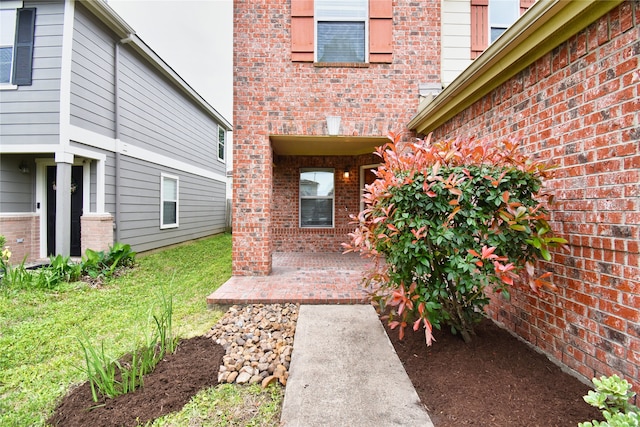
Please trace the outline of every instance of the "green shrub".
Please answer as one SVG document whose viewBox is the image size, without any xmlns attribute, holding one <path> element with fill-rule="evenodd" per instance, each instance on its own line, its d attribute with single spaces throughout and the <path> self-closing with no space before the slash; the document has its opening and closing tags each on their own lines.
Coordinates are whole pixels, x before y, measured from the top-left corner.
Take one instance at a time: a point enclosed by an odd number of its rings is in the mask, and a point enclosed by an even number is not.
<svg viewBox="0 0 640 427">
<path fill-rule="evenodd" d="M 110 248 L 108 252 L 102 251 L 96 251 L 89 249 L 85 250 L 85 254 L 82 258 L 81 266 L 82 274 L 86 275 L 93 279 L 101 277 L 111 277 L 117 268 L 132 266 L 135 262 L 135 252 L 132 251 L 130 245 L 117 242 Z"/>
<path fill-rule="evenodd" d="M 548 175 L 549 168 L 520 154 L 517 144 L 510 141 L 451 140 L 432 142 L 428 139 L 412 144 L 400 144 L 398 135 L 392 135 L 392 142 L 376 150 L 383 162 L 376 172 L 377 180 L 367 186 L 363 200 L 366 208 L 354 219 L 357 227 L 345 249 L 384 260 L 366 277 L 369 283 L 380 288 L 373 297 L 383 310 L 390 308 L 391 328 L 400 327 L 400 337 L 410 321 L 416 330 L 423 323 L 428 345 L 432 340 L 432 328 L 447 325 L 467 341 L 472 338 L 474 324 L 483 317 L 483 309 L 489 300 L 486 289 L 492 288 L 508 297 L 508 289 L 520 275 L 524 276 L 532 289 L 537 292 L 540 287 L 555 288 L 545 279 L 551 272 L 534 278 L 534 264 L 537 259 L 551 259 L 549 248 L 567 242 L 554 236 L 545 216 L 543 181 Z"/>
<path fill-rule="evenodd" d="M 9 262 L 12 253 L 5 247 L 0 254 L 0 271 L 2 284 L 13 289 L 24 289 L 28 288 L 45 289 L 54 289 L 62 282 L 74 282 L 84 275 L 94 279 L 111 277 L 117 269 L 134 265 L 135 261 L 135 254 L 128 244 L 116 243 L 107 252 L 87 249 L 80 263 L 73 262 L 70 257 L 61 255 L 51 256 L 49 265 L 32 270 L 27 269 L 25 265 L 26 255 L 22 263 L 13 267 Z M 4 247 L 4 235 L 2 238 L 0 247 Z"/>
<path fill-rule="evenodd" d="M 577 427 L 636 427 L 640 426 L 640 409 L 629 402 L 636 395 L 631 390 L 631 385 L 625 380 L 616 375 L 609 377 L 593 378 L 592 381 L 595 387 L 595 391 L 590 391 L 583 398 L 587 403 L 603 411 L 604 422 L 595 421 L 579 423 Z"/>
</svg>

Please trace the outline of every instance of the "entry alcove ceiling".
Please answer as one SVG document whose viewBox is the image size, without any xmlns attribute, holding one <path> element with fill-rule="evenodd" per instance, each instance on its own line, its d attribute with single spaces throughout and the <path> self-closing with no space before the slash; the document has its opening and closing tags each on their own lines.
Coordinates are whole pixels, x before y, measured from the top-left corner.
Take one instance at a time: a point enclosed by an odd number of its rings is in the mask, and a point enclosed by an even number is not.
<svg viewBox="0 0 640 427">
<path fill-rule="evenodd" d="M 283 156 L 343 156 L 369 154 L 373 153 L 376 147 L 384 144 L 390 140 L 386 137 L 382 136 L 328 136 L 322 135 L 318 136 L 300 135 L 271 135 L 270 139 L 273 150 L 276 155 Z"/>
</svg>

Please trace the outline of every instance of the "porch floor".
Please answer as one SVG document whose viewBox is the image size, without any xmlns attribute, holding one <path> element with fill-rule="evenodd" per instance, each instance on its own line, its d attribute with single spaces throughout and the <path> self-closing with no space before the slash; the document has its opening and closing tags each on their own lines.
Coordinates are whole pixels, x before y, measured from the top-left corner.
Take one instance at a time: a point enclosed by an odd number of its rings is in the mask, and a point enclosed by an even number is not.
<svg viewBox="0 0 640 427">
<path fill-rule="evenodd" d="M 372 266 L 372 261 L 361 257 L 357 254 L 325 253 L 285 253 L 277 252 L 273 254 L 272 273 L 267 276 L 233 276 L 215 291 L 206 298 L 208 306 L 256 303 L 280 303 L 287 302 L 309 304 L 358 304 L 367 303 L 369 294 L 361 282 L 366 269 Z"/>
</svg>

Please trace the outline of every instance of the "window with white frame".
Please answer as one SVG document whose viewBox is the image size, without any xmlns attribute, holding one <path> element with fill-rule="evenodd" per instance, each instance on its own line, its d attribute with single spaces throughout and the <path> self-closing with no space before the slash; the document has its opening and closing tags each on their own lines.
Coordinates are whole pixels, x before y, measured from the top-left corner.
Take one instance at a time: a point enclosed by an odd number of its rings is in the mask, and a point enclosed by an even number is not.
<svg viewBox="0 0 640 427">
<path fill-rule="evenodd" d="M 519 18 L 520 12 L 520 0 L 490 0 L 488 13 L 489 17 L 489 42 L 492 43 L 510 26 Z"/>
<path fill-rule="evenodd" d="M 22 1 L 14 0 L 0 1 L 0 88 L 13 88 L 23 85 L 32 85 L 32 71 L 34 36 L 36 8 L 22 8 Z"/>
<path fill-rule="evenodd" d="M 225 135 L 226 137 L 225 129 L 220 126 L 218 128 L 218 159 L 220 160 L 224 160 L 225 158 Z"/>
<path fill-rule="evenodd" d="M 320 168 L 322 169 L 300 169 L 299 197 L 300 227 L 321 228 L 334 227 L 334 169 Z"/>
<path fill-rule="evenodd" d="M 160 228 L 173 228 L 178 227 L 179 221 L 179 177 L 166 174 L 161 174 L 161 186 L 160 219 Z"/>
<path fill-rule="evenodd" d="M 10 9 L 0 9 L 0 84 L 10 84 L 11 79 L 14 49 L 15 30 L 16 18 L 16 8 Z"/>
<path fill-rule="evenodd" d="M 368 0 L 315 0 L 315 18 L 316 62 L 327 63 L 364 63 L 368 55 L 367 49 L 368 19 Z"/>
</svg>

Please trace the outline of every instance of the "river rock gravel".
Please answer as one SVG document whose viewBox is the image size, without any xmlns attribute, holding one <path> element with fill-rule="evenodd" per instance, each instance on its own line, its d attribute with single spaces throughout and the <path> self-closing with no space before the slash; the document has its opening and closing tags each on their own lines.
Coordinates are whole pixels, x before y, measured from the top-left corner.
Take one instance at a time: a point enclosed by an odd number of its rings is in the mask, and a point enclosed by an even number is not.
<svg viewBox="0 0 640 427">
<path fill-rule="evenodd" d="M 218 383 L 229 383 L 247 384 L 261 383 L 264 388 L 270 383 L 278 381 L 282 384 L 286 385 L 293 347 L 293 343 L 299 308 L 298 304 L 286 303 L 288 304 L 262 304 L 232 305 L 207 335 L 226 350 L 218 376 Z"/>
</svg>

